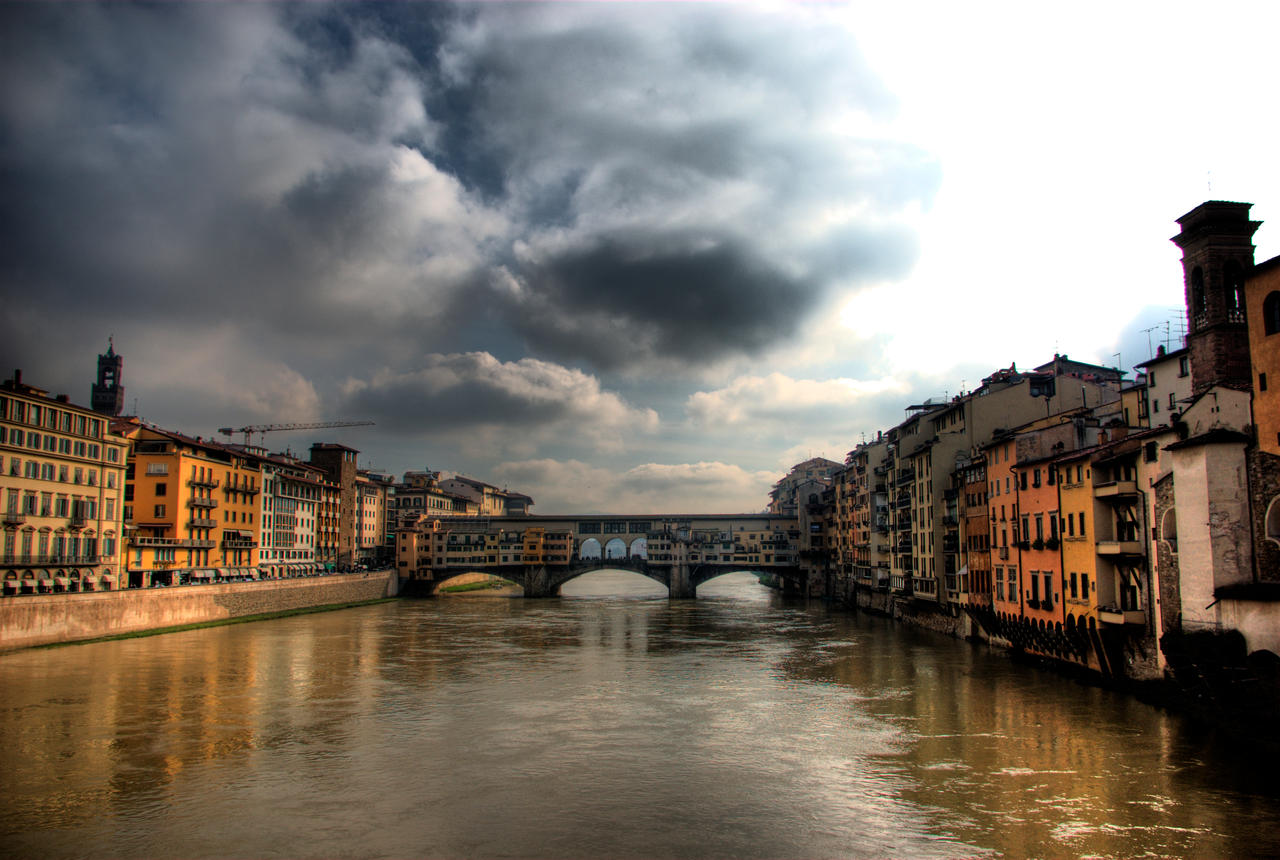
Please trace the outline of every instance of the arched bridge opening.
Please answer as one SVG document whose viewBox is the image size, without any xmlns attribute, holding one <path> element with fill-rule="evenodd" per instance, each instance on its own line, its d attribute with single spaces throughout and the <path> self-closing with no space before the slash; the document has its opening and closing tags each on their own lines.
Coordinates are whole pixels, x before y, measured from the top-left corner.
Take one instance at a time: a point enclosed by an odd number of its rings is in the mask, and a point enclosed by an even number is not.
<svg viewBox="0 0 1280 860">
<path fill-rule="evenodd" d="M 565 584 L 584 575 L 605 570 L 624 570 L 639 574 L 670 589 L 670 573 L 668 568 L 664 567 L 651 566 L 645 558 L 625 557 L 614 559 L 580 559 L 566 567 L 552 572 L 547 581 L 547 587 L 556 592 Z"/>
</svg>

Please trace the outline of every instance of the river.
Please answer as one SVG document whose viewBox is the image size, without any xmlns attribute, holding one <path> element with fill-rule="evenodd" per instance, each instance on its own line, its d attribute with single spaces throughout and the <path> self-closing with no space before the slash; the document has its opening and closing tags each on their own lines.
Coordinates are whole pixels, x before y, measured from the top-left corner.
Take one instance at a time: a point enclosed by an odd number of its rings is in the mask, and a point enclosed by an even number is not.
<svg viewBox="0 0 1280 860">
<path fill-rule="evenodd" d="M 784 600 L 741 573 L 704 584 L 696 601 L 667 601 L 664 589 L 633 574 L 606 571 L 571 582 L 560 599 L 534 601 L 478 596 L 404 601 L 291 618 L 0 656 L 0 853 L 27 857 L 836 858 L 865 857 L 1280 856 L 1280 789 L 1274 773 L 1208 743 L 1180 719 L 1125 697 L 1012 662 L 998 653 L 875 618 Z"/>
</svg>

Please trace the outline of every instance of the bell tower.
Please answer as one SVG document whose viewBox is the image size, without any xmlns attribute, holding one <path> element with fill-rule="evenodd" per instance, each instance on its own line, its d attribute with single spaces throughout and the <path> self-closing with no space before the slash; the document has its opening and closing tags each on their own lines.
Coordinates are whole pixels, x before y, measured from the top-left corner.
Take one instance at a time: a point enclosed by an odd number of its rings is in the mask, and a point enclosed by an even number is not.
<svg viewBox="0 0 1280 860">
<path fill-rule="evenodd" d="M 91 387 L 91 406 L 93 410 L 106 415 L 117 416 L 122 412 L 125 390 L 121 384 L 122 378 L 123 357 L 114 353 L 113 338 L 109 338 L 108 353 L 98 355 L 97 372 L 97 381 Z"/>
<path fill-rule="evenodd" d="M 1244 298 L 1244 280 L 1254 261 L 1253 235 L 1261 223 L 1249 219 L 1250 203 L 1208 201 L 1176 220 L 1182 231 L 1171 239 L 1183 251 L 1184 285 L 1193 394 L 1198 395 L 1216 384 L 1248 391 L 1251 387 L 1251 370 Z"/>
</svg>

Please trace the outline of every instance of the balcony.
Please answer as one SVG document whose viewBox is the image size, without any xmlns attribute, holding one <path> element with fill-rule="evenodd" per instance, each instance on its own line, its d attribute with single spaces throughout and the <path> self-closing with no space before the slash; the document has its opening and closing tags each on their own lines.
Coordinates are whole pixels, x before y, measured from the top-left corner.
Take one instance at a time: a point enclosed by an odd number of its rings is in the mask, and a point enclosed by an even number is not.
<svg viewBox="0 0 1280 860">
<path fill-rule="evenodd" d="M 1007 560 L 1009 557 L 1009 549 L 1007 546 L 1003 546 L 996 549 L 997 557 L 1002 560 Z"/>
<path fill-rule="evenodd" d="M 1099 607 L 1098 612 L 1098 619 L 1100 623 L 1105 624 L 1122 625 L 1126 624 L 1137 625 L 1146 625 L 1146 614 L 1144 610 L 1121 610 L 1114 607 Z"/>
<path fill-rule="evenodd" d="M 1140 556 L 1145 555 L 1145 548 L 1143 542 L 1134 540 L 1097 541 L 1096 546 L 1096 553 L 1101 556 Z"/>
<path fill-rule="evenodd" d="M 1136 496 L 1138 492 L 1136 481 L 1128 480 L 1107 482 L 1095 485 L 1094 492 L 1095 498 L 1101 499 Z"/>
<path fill-rule="evenodd" d="M 134 547 L 163 548 L 175 548 L 180 546 L 180 541 L 174 538 L 164 537 L 140 536 L 135 536 L 129 541 Z"/>
<path fill-rule="evenodd" d="M 195 508 L 205 508 L 212 509 L 218 507 L 218 501 L 212 498 L 200 497 L 194 497 L 187 500 L 188 507 Z"/>
<path fill-rule="evenodd" d="M 3 525 L 8 526 L 19 526 L 24 524 L 27 520 L 28 514 L 16 512 L 7 512 L 3 514 Z"/>
<path fill-rule="evenodd" d="M 186 483 L 190 487 L 200 487 L 214 489 L 218 488 L 221 482 L 215 478 L 210 477 L 208 478 L 192 478 Z"/>
<path fill-rule="evenodd" d="M 81 513 L 73 513 L 69 519 L 69 527 L 73 529 L 81 529 L 85 527 L 87 523 L 87 518 L 85 514 Z"/>
<path fill-rule="evenodd" d="M 915 470 L 907 468 L 909 469 L 900 469 L 897 474 L 895 485 L 900 487 L 909 484 L 915 480 Z"/>
<path fill-rule="evenodd" d="M 188 528 L 215 528 L 217 525 L 217 521 L 213 519 L 194 517 L 187 522 Z"/>
</svg>

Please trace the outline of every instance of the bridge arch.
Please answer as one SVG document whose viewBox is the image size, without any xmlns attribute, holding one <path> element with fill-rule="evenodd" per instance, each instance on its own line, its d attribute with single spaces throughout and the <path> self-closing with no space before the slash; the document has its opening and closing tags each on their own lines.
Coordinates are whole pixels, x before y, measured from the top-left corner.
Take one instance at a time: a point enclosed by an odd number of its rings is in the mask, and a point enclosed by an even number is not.
<svg viewBox="0 0 1280 860">
<path fill-rule="evenodd" d="M 690 582 L 695 590 L 702 585 L 722 576 L 734 573 L 748 573 L 759 576 L 763 574 L 775 577 L 780 580 L 789 582 L 793 585 L 803 588 L 804 574 L 797 568 L 788 568 L 768 566 L 704 564 L 690 567 Z"/>
<path fill-rule="evenodd" d="M 499 580 L 523 587 L 521 581 L 491 571 L 479 570 L 455 570 L 451 571 L 442 579 L 430 581 L 430 594 L 441 594 L 445 588 L 450 586 L 463 585 L 473 582 L 497 581 Z"/>
<path fill-rule="evenodd" d="M 647 538 L 641 537 L 633 540 L 629 548 L 629 555 L 634 558 L 647 558 Z"/>
<path fill-rule="evenodd" d="M 583 540 L 579 546 L 578 557 L 583 560 L 590 559 L 600 559 L 603 555 L 603 547 L 598 539 L 592 537 Z"/>
<path fill-rule="evenodd" d="M 628 547 L 625 541 L 620 538 L 613 538 L 606 543 L 604 547 L 604 559 L 623 559 L 627 557 L 628 553 Z"/>
<path fill-rule="evenodd" d="M 548 572 L 552 574 L 546 582 L 552 594 L 557 593 L 563 585 L 584 575 L 604 570 L 622 570 L 639 574 L 669 589 L 670 585 L 668 567 L 651 567 L 644 559 L 630 558 L 618 559 L 581 559 L 575 564 Z"/>
</svg>

